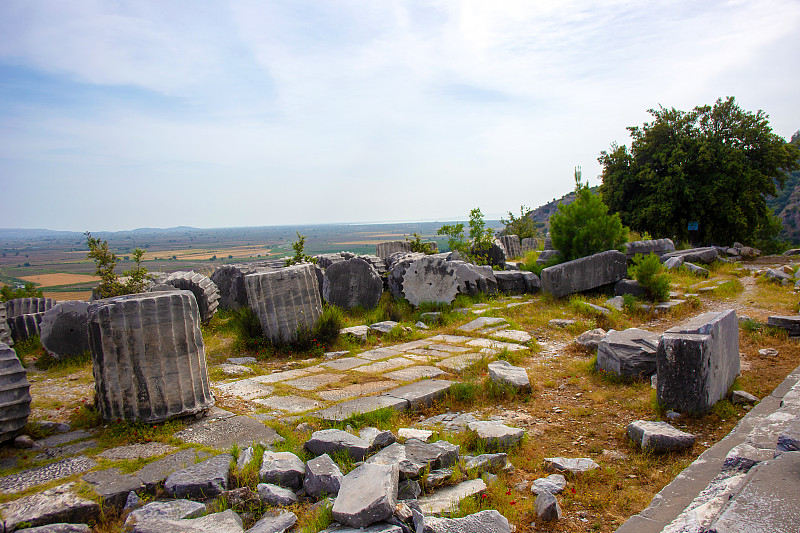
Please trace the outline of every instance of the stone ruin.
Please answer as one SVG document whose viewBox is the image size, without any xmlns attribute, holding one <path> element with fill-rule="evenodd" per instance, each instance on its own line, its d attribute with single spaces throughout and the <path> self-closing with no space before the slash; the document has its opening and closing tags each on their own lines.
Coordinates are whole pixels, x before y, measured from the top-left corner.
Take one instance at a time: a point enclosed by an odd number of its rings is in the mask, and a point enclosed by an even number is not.
<svg viewBox="0 0 800 533">
<path fill-rule="evenodd" d="M 360 307 L 368 311 L 376 307 L 383 291 L 383 282 L 374 267 L 364 259 L 354 257 L 331 265 L 324 270 L 324 282 L 322 290 L 324 300 L 329 303 L 345 309 Z"/>
<path fill-rule="evenodd" d="M 522 257 L 523 253 L 520 239 L 518 235 L 503 235 L 498 238 L 501 245 L 507 258 L 515 258 Z"/>
<path fill-rule="evenodd" d="M 385 261 L 391 255 L 398 252 L 410 252 L 411 248 L 410 243 L 406 241 L 389 241 L 391 242 L 386 242 L 376 245 L 376 251 L 375 255 Z"/>
<path fill-rule="evenodd" d="M 211 274 L 210 279 L 217 286 L 220 296 L 217 306 L 222 309 L 237 309 L 248 305 L 244 276 L 254 273 L 278 269 L 284 267 L 284 259 L 253 262 L 244 264 L 229 264 L 219 267 Z"/>
<path fill-rule="evenodd" d="M 666 239 L 661 239 L 637 241 L 632 241 L 625 244 L 625 252 L 626 257 L 630 262 L 637 254 L 646 255 L 653 253 L 661 257 L 666 253 L 675 252 L 675 247 L 673 242 L 671 239 L 665 238 Z"/>
<path fill-rule="evenodd" d="M 41 344 L 53 358 L 58 359 L 81 355 L 89 350 L 88 333 L 88 315 L 89 303 L 82 301 L 67 301 L 59 303 L 44 313 L 40 326 Z"/>
<path fill-rule="evenodd" d="M 245 275 L 245 283 L 249 304 L 258 317 L 265 337 L 275 342 L 284 343 L 296 340 L 300 330 L 313 330 L 322 313 L 322 303 L 317 276 L 311 264 L 300 264 L 275 270 L 271 270 Z"/>
<path fill-rule="evenodd" d="M 30 411 L 31 397 L 29 393 L 30 385 L 27 379 L 27 372 L 20 362 L 14 349 L 3 343 L 0 343 L 0 443 L 14 438 L 26 425 Z"/>
<path fill-rule="evenodd" d="M 561 297 L 578 292 L 582 292 L 615 283 L 627 276 L 627 261 L 625 255 L 615 250 L 610 250 L 542 269 L 541 280 L 542 291 L 551 294 L 556 297 Z"/>
<path fill-rule="evenodd" d="M 97 405 L 103 418 L 110 421 L 118 419 L 155 423 L 178 417 L 203 413 L 215 404 L 209 385 L 204 345 L 196 299 L 190 291 L 140 293 L 95 301 L 89 306 L 88 315 L 89 342 L 92 356 Z"/>
<path fill-rule="evenodd" d="M 9 346 L 13 346 L 13 341 L 9 327 L 7 321 L 7 316 L 5 304 L 4 302 L 0 302 L 0 343 L 3 343 Z"/>
<path fill-rule="evenodd" d="M 422 256 L 411 262 L 403 270 L 402 277 L 400 283 L 403 297 L 413 305 L 418 306 L 423 302 L 452 303 L 458 294 L 476 294 L 480 293 L 493 294 L 497 292 L 497 282 L 490 266 L 479 266 L 461 261 L 448 261 L 438 256 Z M 393 278 L 395 270 L 400 264 L 392 268 Z"/>
<path fill-rule="evenodd" d="M 220 292 L 216 284 L 208 277 L 202 274 L 191 271 L 176 271 L 157 279 L 157 283 L 169 285 L 182 290 L 188 290 L 193 293 L 198 305 L 201 321 L 204 324 L 208 323 L 212 318 L 218 308 L 220 297 Z"/>
<path fill-rule="evenodd" d="M 5 303 L 7 324 L 10 330 L 11 336 L 14 342 L 19 342 L 40 334 L 40 324 L 43 317 L 44 313 L 55 305 L 56 301 L 50 298 L 40 298 L 30 297 L 28 298 L 19 298 L 10 300 Z"/>
</svg>

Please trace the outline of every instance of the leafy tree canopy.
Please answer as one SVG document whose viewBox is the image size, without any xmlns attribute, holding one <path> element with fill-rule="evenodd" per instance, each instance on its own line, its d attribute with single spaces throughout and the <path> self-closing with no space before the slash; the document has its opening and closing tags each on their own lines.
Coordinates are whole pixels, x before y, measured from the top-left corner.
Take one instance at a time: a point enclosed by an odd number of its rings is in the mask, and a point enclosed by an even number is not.
<svg viewBox="0 0 800 533">
<path fill-rule="evenodd" d="M 550 231 L 553 245 L 560 253 L 563 260 L 569 261 L 608 250 L 621 248 L 627 240 L 627 229 L 623 225 L 618 214 L 608 215 L 608 208 L 599 196 L 592 194 L 587 183 L 581 182 L 581 172 L 579 168 L 575 170 L 576 192 L 576 200 L 568 205 L 559 204 L 558 211 L 550 218 Z"/>
<path fill-rule="evenodd" d="M 641 126 L 628 128 L 632 138 L 631 147 L 613 145 L 610 152 L 602 152 L 598 160 L 603 166 L 602 198 L 611 210 L 619 213 L 623 223 L 637 231 L 688 240 L 688 222 L 698 222 L 699 241 L 730 244 L 736 241 L 751 243 L 774 234 L 778 228 L 764 198 L 776 194 L 775 182 L 782 186 L 788 171 L 798 168 L 798 149 L 771 131 L 767 116 L 762 110 L 752 113 L 741 109 L 732 97 L 717 100 L 714 106 L 699 106 L 689 112 L 662 108 L 648 110 L 655 120 Z"/>
<path fill-rule="evenodd" d="M 508 213 L 508 219 L 501 218 L 500 222 L 505 225 L 504 233 L 507 235 L 518 235 L 520 239 L 529 238 L 535 238 L 539 236 L 536 224 L 532 218 L 528 214 L 531 210 L 524 205 L 520 207 L 520 214 L 517 218 L 510 210 Z"/>
</svg>

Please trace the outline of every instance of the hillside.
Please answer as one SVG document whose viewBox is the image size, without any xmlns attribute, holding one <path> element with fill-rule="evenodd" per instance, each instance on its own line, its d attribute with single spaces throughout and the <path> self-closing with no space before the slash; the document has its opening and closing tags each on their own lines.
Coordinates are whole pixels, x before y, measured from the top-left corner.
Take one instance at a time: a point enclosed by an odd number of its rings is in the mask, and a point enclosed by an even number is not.
<svg viewBox="0 0 800 533">
<path fill-rule="evenodd" d="M 528 212 L 527 216 L 531 218 L 539 229 L 544 232 L 549 231 L 550 222 L 550 218 L 557 210 L 558 204 L 570 205 L 575 199 L 576 195 L 573 190 L 560 198 L 556 199 Z M 589 189 L 594 194 L 599 194 L 599 185 Z"/>
<path fill-rule="evenodd" d="M 782 219 L 783 223 L 779 238 L 793 244 L 800 244 L 800 171 L 795 171 L 790 174 L 783 187 L 779 189 L 778 195 L 767 200 L 767 204 L 778 217 Z"/>
</svg>

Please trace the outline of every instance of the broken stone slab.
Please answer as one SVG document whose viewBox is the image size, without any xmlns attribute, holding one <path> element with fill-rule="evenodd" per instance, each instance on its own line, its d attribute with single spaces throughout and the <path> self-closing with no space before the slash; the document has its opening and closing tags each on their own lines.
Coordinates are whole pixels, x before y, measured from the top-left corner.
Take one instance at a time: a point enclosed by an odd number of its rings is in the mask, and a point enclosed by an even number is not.
<svg viewBox="0 0 800 533">
<path fill-rule="evenodd" d="M 431 494 L 424 496 L 418 500 L 420 508 L 425 515 L 436 515 L 449 514 L 457 510 L 460 502 L 466 498 L 478 496 L 485 492 L 487 487 L 485 483 L 481 478 L 467 481 L 440 489 Z"/>
<path fill-rule="evenodd" d="M 265 504 L 278 507 L 286 507 L 298 503 L 299 500 L 294 491 L 271 483 L 259 483 L 256 488 L 260 500 Z"/>
<path fill-rule="evenodd" d="M 327 429 L 314 432 L 304 445 L 305 449 L 317 456 L 340 452 L 345 452 L 355 461 L 362 461 L 370 446 L 368 442 L 359 437 L 345 431 L 337 429 Z"/>
<path fill-rule="evenodd" d="M 35 493 L 0 505 L 6 532 L 15 531 L 21 524 L 27 524 L 30 528 L 60 522 L 69 522 L 82 523 L 99 517 L 101 511 L 98 503 L 84 498 L 72 491 L 76 483 L 73 482 L 51 488 L 39 493 Z"/>
<path fill-rule="evenodd" d="M 232 395 L 242 399 L 249 400 L 270 395 L 274 392 L 274 388 L 257 381 L 250 379 L 239 380 L 223 384 L 216 387 L 217 391 L 225 395 Z"/>
<path fill-rule="evenodd" d="M 509 295 L 517 295 L 521 294 L 532 293 L 540 289 L 541 282 L 538 276 L 533 272 L 519 270 L 515 271 L 498 271 L 493 273 L 497 282 L 497 288 L 499 292 Z"/>
<path fill-rule="evenodd" d="M 740 371 L 740 360 L 738 322 L 735 311 L 731 310 L 703 313 L 678 326 L 669 329 L 661 338 L 657 352 L 657 399 L 668 408 L 687 413 L 705 413 L 718 401 L 724 397 Z"/>
<path fill-rule="evenodd" d="M 20 433 L 27 423 L 30 413 L 31 396 L 29 392 L 30 386 L 27 377 L 27 371 L 22 365 L 14 349 L 4 343 L 0 343 L 0 443 L 13 439 Z"/>
<path fill-rule="evenodd" d="M 636 328 L 632 328 L 622 331 L 611 330 L 598 342 L 596 369 L 618 375 L 627 379 L 647 379 L 656 372 L 656 353 L 660 337 L 658 334 Z"/>
<path fill-rule="evenodd" d="M 468 471 L 476 471 L 480 473 L 487 472 L 497 472 L 507 466 L 508 462 L 506 453 L 496 453 L 492 454 L 483 454 L 473 457 L 464 458 L 464 468 Z"/>
<path fill-rule="evenodd" d="M 225 453 L 213 457 L 184 469 L 174 472 L 168 476 L 164 484 L 165 491 L 173 497 L 180 499 L 185 498 L 212 498 L 227 490 L 231 464 L 233 455 Z"/>
<path fill-rule="evenodd" d="M 625 277 L 627 273 L 627 262 L 624 254 L 615 250 L 610 250 L 604 252 L 542 269 L 541 276 L 542 291 L 551 294 L 556 297 L 561 297 L 614 283 Z"/>
<path fill-rule="evenodd" d="M 193 415 L 206 411 L 214 405 L 214 398 L 209 386 L 204 345 L 195 295 L 188 291 L 173 291 L 134 294 L 99 300 L 91 303 L 88 312 L 88 328 L 98 406 L 101 414 L 106 421 L 119 419 L 155 423 L 177 417 Z"/>
<path fill-rule="evenodd" d="M 461 261 L 449 261 L 443 258 L 435 256 L 426 256 L 420 258 L 407 266 L 402 279 L 402 294 L 413 306 L 418 306 L 423 302 L 435 302 L 449 304 L 453 302 L 458 294 L 476 295 L 480 293 L 493 294 L 497 293 L 497 281 L 490 266 L 479 266 Z"/>
<path fill-rule="evenodd" d="M 243 533 L 242 520 L 234 510 L 228 510 L 196 518 L 177 520 L 165 518 L 153 518 L 143 522 L 135 523 L 130 531 L 132 533 L 206 533 L 210 531 L 217 533 Z"/>
<path fill-rule="evenodd" d="M 552 474 L 544 478 L 535 479 L 530 490 L 537 495 L 543 492 L 548 492 L 552 494 L 560 494 L 565 488 L 567 483 L 565 477 L 560 474 Z"/>
<path fill-rule="evenodd" d="M 488 364 L 488 371 L 491 380 L 498 383 L 508 385 L 515 389 L 523 392 L 527 391 L 531 391 L 531 386 L 527 372 L 525 368 L 514 366 L 504 360 L 498 360 Z"/>
<path fill-rule="evenodd" d="M 293 527 L 297 521 L 297 517 L 293 512 L 287 511 L 282 511 L 277 514 L 265 513 L 260 520 L 244 533 L 284 533 Z"/>
<path fill-rule="evenodd" d="M 322 303 L 316 274 L 312 264 L 300 264 L 279 269 L 251 274 L 244 277 L 248 298 L 248 303 L 258 317 L 262 328 L 263 335 L 274 342 L 281 343 L 291 342 L 297 339 L 298 332 L 304 330 L 309 331 L 313 330 L 322 314 Z"/>
<path fill-rule="evenodd" d="M 330 265 L 325 271 L 322 290 L 323 298 L 328 303 L 346 309 L 357 307 L 370 310 L 376 307 L 383 291 L 383 283 L 378 273 L 371 264 L 361 258 L 353 258 Z"/>
<path fill-rule="evenodd" d="M 678 269 L 684 265 L 684 261 L 683 257 L 673 257 L 667 259 L 663 261 L 663 265 L 666 269 L 671 270 Z"/>
<path fill-rule="evenodd" d="M 561 510 L 557 500 L 553 494 L 547 491 L 543 491 L 538 494 L 535 502 L 537 515 L 538 519 L 547 522 L 555 521 L 561 519 Z"/>
<path fill-rule="evenodd" d="M 264 483 L 275 484 L 297 490 L 302 487 L 305 474 L 305 463 L 296 455 L 290 452 L 283 452 L 265 451 L 263 455 L 262 462 L 259 472 L 259 480 Z"/>
<path fill-rule="evenodd" d="M 183 499 L 178 500 L 160 501 L 154 501 L 146 504 L 140 508 L 133 511 L 129 514 L 125 522 L 125 531 L 132 529 L 133 525 L 139 523 L 145 523 L 154 519 L 168 519 L 177 520 L 195 518 L 205 514 L 207 510 L 205 505 L 199 502 Z"/>
<path fill-rule="evenodd" d="M 708 278 L 710 274 L 709 270 L 689 262 L 684 261 L 681 267 L 693 274 L 704 278 Z"/>
<path fill-rule="evenodd" d="M 66 301 L 57 304 L 44 313 L 40 327 L 40 338 L 42 345 L 52 357 L 59 360 L 63 358 L 78 356 L 89 351 L 88 334 L 88 313 L 89 303 L 81 301 Z"/>
<path fill-rule="evenodd" d="M 413 428 L 398 428 L 398 437 L 404 440 L 413 438 L 424 442 L 428 442 L 433 435 L 433 431 Z"/>
<path fill-rule="evenodd" d="M 476 421 L 468 423 L 468 429 L 476 434 L 477 438 L 483 441 L 485 448 L 489 450 L 501 449 L 502 450 L 509 448 L 521 441 L 525 433 L 523 429 L 515 428 L 493 421 Z"/>
<path fill-rule="evenodd" d="M 336 495 L 339 491 L 343 477 L 342 473 L 338 466 L 333 461 L 327 453 L 325 453 L 307 462 L 303 486 L 306 493 L 311 496 L 318 499 L 324 497 Z"/>
<path fill-rule="evenodd" d="M 757 448 L 746 442 L 744 442 L 732 448 L 725 457 L 721 470 L 722 474 L 741 473 L 746 473 L 754 466 L 759 463 L 774 458 L 775 451 L 771 449 L 765 449 Z"/>
<path fill-rule="evenodd" d="M 366 464 L 398 465 L 401 479 L 418 479 L 425 469 L 434 470 L 449 467 L 456 463 L 459 458 L 459 447 L 448 442 L 440 440 L 434 443 L 428 443 L 412 438 L 407 440 L 405 444 L 393 443 L 367 459 Z"/>
<path fill-rule="evenodd" d="M 553 458 L 545 458 L 544 463 L 545 469 L 549 471 L 562 472 L 569 472 L 575 474 L 581 474 L 595 469 L 601 467 L 590 458 L 573 458 L 555 457 Z"/>
<path fill-rule="evenodd" d="M 385 334 L 390 332 L 400 324 L 394 321 L 382 321 L 369 325 L 370 330 Z"/>
<path fill-rule="evenodd" d="M 283 411 L 292 414 L 302 413 L 320 406 L 320 402 L 303 396 L 289 395 L 283 396 L 274 396 L 263 398 L 259 398 L 252 401 L 255 403 L 271 409 Z"/>
<path fill-rule="evenodd" d="M 575 343 L 590 351 L 596 351 L 600 342 L 606 334 L 605 330 L 601 328 L 598 328 L 584 332 L 575 339 Z"/>
<path fill-rule="evenodd" d="M 221 372 L 227 376 L 237 376 L 254 373 L 253 369 L 246 366 L 226 363 L 223 363 L 216 366 Z"/>
<path fill-rule="evenodd" d="M 643 450 L 655 453 L 665 453 L 673 451 L 680 451 L 689 448 L 694 445 L 696 438 L 694 435 L 681 431 L 666 422 L 647 421 L 643 420 L 638 420 L 629 424 L 626 429 L 629 438 Z"/>
<path fill-rule="evenodd" d="M 92 529 L 86 524 L 55 523 L 57 524 L 51 524 L 19 530 L 25 533 L 92 533 Z"/>
<path fill-rule="evenodd" d="M 621 279 L 614 285 L 614 292 L 615 296 L 620 296 L 631 295 L 635 297 L 642 298 L 646 297 L 646 291 L 644 287 L 640 285 L 638 281 L 629 279 Z"/>
<path fill-rule="evenodd" d="M 7 475 L 0 478 L 0 493 L 7 494 L 15 494 L 26 490 L 32 487 L 74 475 L 85 473 L 96 466 L 96 462 L 88 457 L 79 456 L 68 458 L 42 466 L 21 471 L 14 474 Z"/>
<path fill-rule="evenodd" d="M 533 337 L 528 333 L 524 331 L 518 330 L 512 330 L 504 329 L 502 330 L 494 331 L 488 334 L 494 338 L 498 338 L 515 342 L 516 343 L 526 343 L 532 340 Z"/>
<path fill-rule="evenodd" d="M 647 256 L 652 252 L 660 257 L 666 253 L 675 252 L 675 245 L 670 238 L 661 239 L 634 241 L 626 243 L 624 253 L 629 261 L 633 259 L 638 254 Z"/>
<path fill-rule="evenodd" d="M 95 493 L 102 499 L 104 505 L 119 509 L 123 507 L 127 499 L 128 495 L 131 491 L 140 492 L 144 490 L 145 486 L 141 479 L 135 475 L 122 473 L 117 467 L 104 470 L 90 472 L 84 475 L 81 479 L 90 486 Z"/>
<path fill-rule="evenodd" d="M 507 324 L 507 320 L 505 318 L 495 317 L 479 317 L 457 328 L 462 331 L 470 332 L 482 329 L 488 327 Z"/>
<path fill-rule="evenodd" d="M 779 435 L 776 448 L 776 453 L 791 452 L 795 452 L 800 451 L 800 415 L 788 423 L 784 431 Z"/>
<path fill-rule="evenodd" d="M 355 527 L 364 527 L 388 518 L 393 514 L 397 501 L 396 497 L 398 489 L 399 475 L 397 465 L 384 465 L 369 463 L 365 463 L 351 471 L 342 479 L 340 489 L 332 509 L 333 518 L 343 524 Z"/>
<path fill-rule="evenodd" d="M 772 316 L 768 317 L 767 324 L 768 326 L 780 328 L 786 330 L 791 337 L 795 337 L 800 336 L 800 316 L 796 315 L 792 315 L 788 316 Z"/>
<path fill-rule="evenodd" d="M 398 381 L 411 381 L 435 378 L 444 374 L 445 372 L 439 368 L 425 365 L 419 365 L 411 367 L 397 370 L 385 373 L 383 377 Z"/>
<path fill-rule="evenodd" d="M 358 398 L 341 403 L 328 408 L 310 413 L 310 415 L 324 420 L 336 422 L 341 422 L 354 415 L 374 412 L 380 409 L 390 408 L 396 410 L 405 410 L 410 406 L 407 400 L 386 396 L 368 396 L 366 397 Z"/>
<path fill-rule="evenodd" d="M 370 329 L 367 325 L 360 325 L 341 329 L 340 331 L 340 335 L 349 335 L 362 342 L 366 342 L 368 333 Z"/>
<path fill-rule="evenodd" d="M 189 467 L 194 465 L 210 456 L 209 452 L 187 448 L 161 458 L 147 464 L 134 474 L 145 484 L 148 493 L 154 491 L 158 485 L 164 482 L 168 477 L 172 473 Z"/>
<path fill-rule="evenodd" d="M 209 446 L 218 450 L 227 450 L 236 445 L 241 448 L 249 446 L 254 443 L 268 446 L 284 439 L 272 428 L 259 421 L 244 415 L 238 415 L 224 418 L 205 419 L 188 426 L 174 435 L 185 442 Z"/>
<path fill-rule="evenodd" d="M 460 518 L 454 519 L 432 516 L 424 518 L 426 533 L 511 533 L 511 527 L 507 519 L 496 510 L 485 510 Z"/>
<path fill-rule="evenodd" d="M 604 302 L 603 306 L 609 309 L 613 309 L 622 312 L 624 309 L 625 302 L 623 296 L 617 296 L 608 299 Z"/>
<path fill-rule="evenodd" d="M 698 248 L 668 252 L 661 255 L 661 259 L 662 263 L 671 258 L 678 257 L 683 258 L 685 262 L 699 263 L 702 264 L 712 264 L 719 256 L 719 250 L 715 247 L 706 247 L 702 248 Z"/>
<path fill-rule="evenodd" d="M 404 386 L 382 393 L 382 396 L 396 399 L 406 401 L 409 409 L 418 409 L 432 405 L 434 401 L 444 396 L 454 382 L 448 380 L 430 379 L 425 379 L 420 381 Z"/>
<path fill-rule="evenodd" d="M 747 392 L 740 390 L 736 390 L 732 392 L 731 399 L 732 404 L 753 404 L 758 402 L 759 400 L 757 397 Z"/>
</svg>

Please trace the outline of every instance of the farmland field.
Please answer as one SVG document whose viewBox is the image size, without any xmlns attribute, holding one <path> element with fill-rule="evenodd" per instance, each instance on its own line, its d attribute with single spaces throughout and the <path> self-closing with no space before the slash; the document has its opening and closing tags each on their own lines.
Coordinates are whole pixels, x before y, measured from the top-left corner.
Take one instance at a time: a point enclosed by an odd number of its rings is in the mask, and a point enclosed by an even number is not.
<svg viewBox="0 0 800 533">
<path fill-rule="evenodd" d="M 143 264 L 150 272 L 167 272 L 186 270 L 209 272 L 226 263 L 236 263 L 293 256 L 292 244 L 299 234 L 306 236 L 305 253 L 312 254 L 348 251 L 358 254 L 375 254 L 375 244 L 395 240 L 404 240 L 416 232 L 426 241 L 436 241 L 440 249 L 446 249 L 446 239 L 435 234 L 438 228 L 453 221 L 383 224 L 349 224 L 202 229 L 182 227 L 166 229 L 142 229 L 118 232 L 94 232 L 93 236 L 108 242 L 110 250 L 120 258 L 115 272 L 120 274 L 133 267 L 132 252 L 137 248 L 144 249 Z M 0 229 L 0 282 L 14 285 L 32 281 L 48 296 L 59 300 L 74 299 L 88 299 L 97 281 L 94 263 L 87 259 L 86 235 L 76 232 L 59 232 L 44 230 L 16 230 Z M 502 227 L 499 221 L 487 221 L 487 226 L 494 229 Z"/>
</svg>

